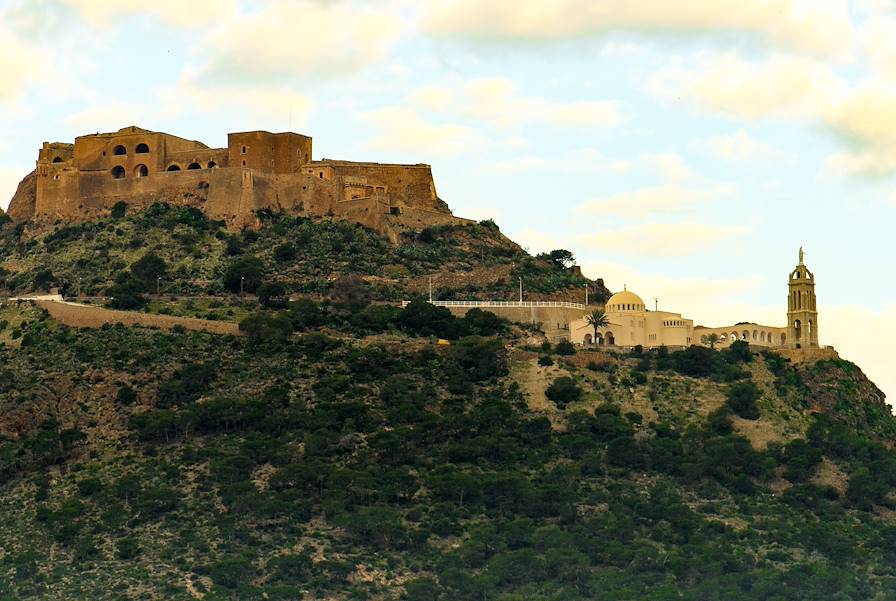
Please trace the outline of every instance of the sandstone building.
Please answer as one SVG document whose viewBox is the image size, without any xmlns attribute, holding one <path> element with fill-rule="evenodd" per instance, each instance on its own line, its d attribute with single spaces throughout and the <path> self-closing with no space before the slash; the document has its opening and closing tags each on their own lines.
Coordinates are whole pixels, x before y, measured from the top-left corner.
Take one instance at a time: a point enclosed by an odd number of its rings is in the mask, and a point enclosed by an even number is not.
<svg viewBox="0 0 896 601">
<path fill-rule="evenodd" d="M 243 227 L 254 224 L 256 210 L 268 209 L 306 216 L 325 216 L 356 221 L 391 236 L 404 227 L 419 228 L 423 226 L 456 221 L 445 203 L 438 198 L 430 166 L 366 163 L 312 158 L 312 138 L 294 132 L 274 133 L 263 131 L 229 133 L 227 148 L 211 148 L 200 142 L 130 126 L 115 132 L 80 136 L 72 143 L 45 142 L 39 152 L 35 170 L 20 183 L 7 212 L 14 221 L 35 224 L 78 221 L 104 216 L 119 200 L 139 209 L 160 201 L 199 207 L 212 219 L 225 221 L 231 227 Z"/>
<path fill-rule="evenodd" d="M 712 333 L 719 337 L 716 346 L 725 347 L 739 339 L 760 347 L 818 349 L 818 319 L 816 305 L 814 276 L 804 264 L 804 254 L 801 247 L 799 254 L 799 263 L 789 276 L 787 327 L 776 327 L 746 322 L 723 327 L 711 328 L 694 325 L 693 320 L 684 318 L 681 314 L 661 311 L 649 311 L 639 295 L 627 290 L 614 294 L 604 306 L 610 325 L 599 329 L 595 339 L 594 328 L 587 323 L 584 315 L 569 324 L 569 337 L 575 343 L 586 345 L 632 347 L 639 345 L 648 348 L 663 346 L 672 347 L 683 347 L 695 344 L 708 344 L 707 339 Z"/>
</svg>

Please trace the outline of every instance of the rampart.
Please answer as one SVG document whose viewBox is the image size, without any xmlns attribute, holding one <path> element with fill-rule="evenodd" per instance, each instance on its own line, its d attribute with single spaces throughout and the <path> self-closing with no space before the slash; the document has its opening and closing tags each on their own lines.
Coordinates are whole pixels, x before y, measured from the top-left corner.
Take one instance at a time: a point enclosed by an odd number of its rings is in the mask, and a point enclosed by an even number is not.
<svg viewBox="0 0 896 601">
<path fill-rule="evenodd" d="M 137 209 L 159 202 L 194 206 L 236 229 L 256 224 L 256 211 L 269 209 L 297 215 L 327 217 L 356 221 L 382 233 L 393 233 L 403 228 L 419 229 L 431 225 L 464 221 L 454 217 L 444 202 L 439 199 L 429 164 L 401 165 L 333 160 L 312 161 L 312 138 L 295 133 L 245 132 L 228 134 L 228 148 L 211 148 L 200 142 L 130 126 L 115 132 L 77 137 L 74 144 L 45 142 L 40 150 L 34 172 L 23 179 L 10 204 L 8 213 L 15 222 L 29 222 L 36 226 L 58 222 L 75 222 L 105 216 L 118 201 Z"/>
</svg>

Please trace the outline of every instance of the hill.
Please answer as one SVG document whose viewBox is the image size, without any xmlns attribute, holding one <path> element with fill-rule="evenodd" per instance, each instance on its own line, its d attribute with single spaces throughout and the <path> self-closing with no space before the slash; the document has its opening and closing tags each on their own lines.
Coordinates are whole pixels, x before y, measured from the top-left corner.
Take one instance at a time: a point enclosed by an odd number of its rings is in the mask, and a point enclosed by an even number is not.
<svg viewBox="0 0 896 601">
<path fill-rule="evenodd" d="M 180 211 L 160 207 L 157 213 L 131 215 L 30 238 L 25 231 L 2 230 L 7 286 L 25 291 L 38 279 L 65 286 L 90 261 L 92 294 L 146 275 L 136 264 L 149 251 L 164 261 L 170 285 L 182 292 L 223 290 L 231 262 L 250 255 L 261 262 L 264 281 L 321 297 L 266 303 L 219 292 L 220 307 L 190 309 L 242 315 L 242 336 L 115 326 L 86 330 L 67 328 L 27 302 L 0 307 L 0 519 L 4 525 L 0 559 L 0 599 L 192 600 L 257 599 L 557 600 L 562 599 L 889 599 L 896 590 L 896 454 L 890 449 L 896 423 L 880 391 L 853 364 L 840 360 L 794 363 L 739 342 L 722 352 L 706 348 L 611 353 L 540 344 L 532 331 L 475 310 L 462 319 L 419 301 L 403 309 L 371 301 L 412 290 L 412 281 L 438 269 L 458 272 L 482 262 L 542 274 L 545 288 L 561 290 L 578 275 L 546 257 L 530 258 L 488 224 L 436 230 L 394 247 L 354 225 L 270 216 L 262 230 L 232 238 L 213 224 L 187 225 Z M 294 243 L 297 258 L 279 261 L 277 247 Z M 183 232 L 194 233 L 196 253 L 184 252 Z M 501 289 L 481 284 L 470 292 L 496 295 Z M 400 266 L 406 278 L 388 276 L 385 266 Z M 366 276 L 360 288 L 343 277 Z"/>
</svg>

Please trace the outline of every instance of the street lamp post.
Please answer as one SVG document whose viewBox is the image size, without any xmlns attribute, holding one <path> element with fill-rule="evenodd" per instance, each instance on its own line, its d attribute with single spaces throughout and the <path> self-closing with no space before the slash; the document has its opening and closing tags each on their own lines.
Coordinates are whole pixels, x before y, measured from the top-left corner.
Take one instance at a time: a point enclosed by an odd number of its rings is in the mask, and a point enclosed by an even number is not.
<svg viewBox="0 0 896 601">
<path fill-rule="evenodd" d="M 589 288 L 587 284 L 585 284 L 585 304 L 587 307 L 589 300 Z"/>
<path fill-rule="evenodd" d="M 156 293 L 158 297 L 160 294 L 160 276 L 157 276 L 157 288 Z"/>
<path fill-rule="evenodd" d="M 242 297 L 244 294 L 244 276 L 241 276 L 240 281 L 240 296 Z"/>
<path fill-rule="evenodd" d="M 520 275 L 519 280 L 519 301 L 522 305 L 523 300 L 523 296 L 522 279 Z"/>
</svg>

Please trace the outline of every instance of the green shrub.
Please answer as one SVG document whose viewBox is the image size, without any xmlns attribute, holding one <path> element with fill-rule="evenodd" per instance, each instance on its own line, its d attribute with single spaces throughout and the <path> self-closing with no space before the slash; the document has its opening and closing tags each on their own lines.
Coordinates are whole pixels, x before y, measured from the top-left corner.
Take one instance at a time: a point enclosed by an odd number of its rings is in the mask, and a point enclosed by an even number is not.
<svg viewBox="0 0 896 601">
<path fill-rule="evenodd" d="M 550 355 L 541 355 L 538 360 L 538 364 L 541 366 L 550 366 L 554 365 L 554 362 Z"/>
<path fill-rule="evenodd" d="M 257 293 L 259 302 L 263 307 L 272 308 L 283 308 L 287 306 L 288 299 L 285 287 L 282 284 L 273 282 L 264 282 L 258 288 Z"/>
<path fill-rule="evenodd" d="M 758 406 L 756 402 L 761 396 L 761 392 L 754 382 L 740 382 L 730 385 L 727 392 L 727 404 L 734 413 L 743 418 L 753 420 L 759 419 L 760 413 Z"/>
<path fill-rule="evenodd" d="M 574 378 L 566 376 L 561 376 L 553 381 L 545 391 L 546 396 L 556 404 L 558 408 L 562 409 L 569 403 L 577 401 L 581 398 L 583 391 Z"/>
<path fill-rule="evenodd" d="M 564 339 L 557 343 L 554 349 L 554 352 L 559 355 L 574 355 L 576 351 L 575 347 L 571 341 Z"/>
<path fill-rule="evenodd" d="M 122 201 L 117 201 L 112 207 L 110 211 L 110 216 L 114 219 L 120 219 L 125 216 L 128 206 L 126 202 Z"/>
</svg>

